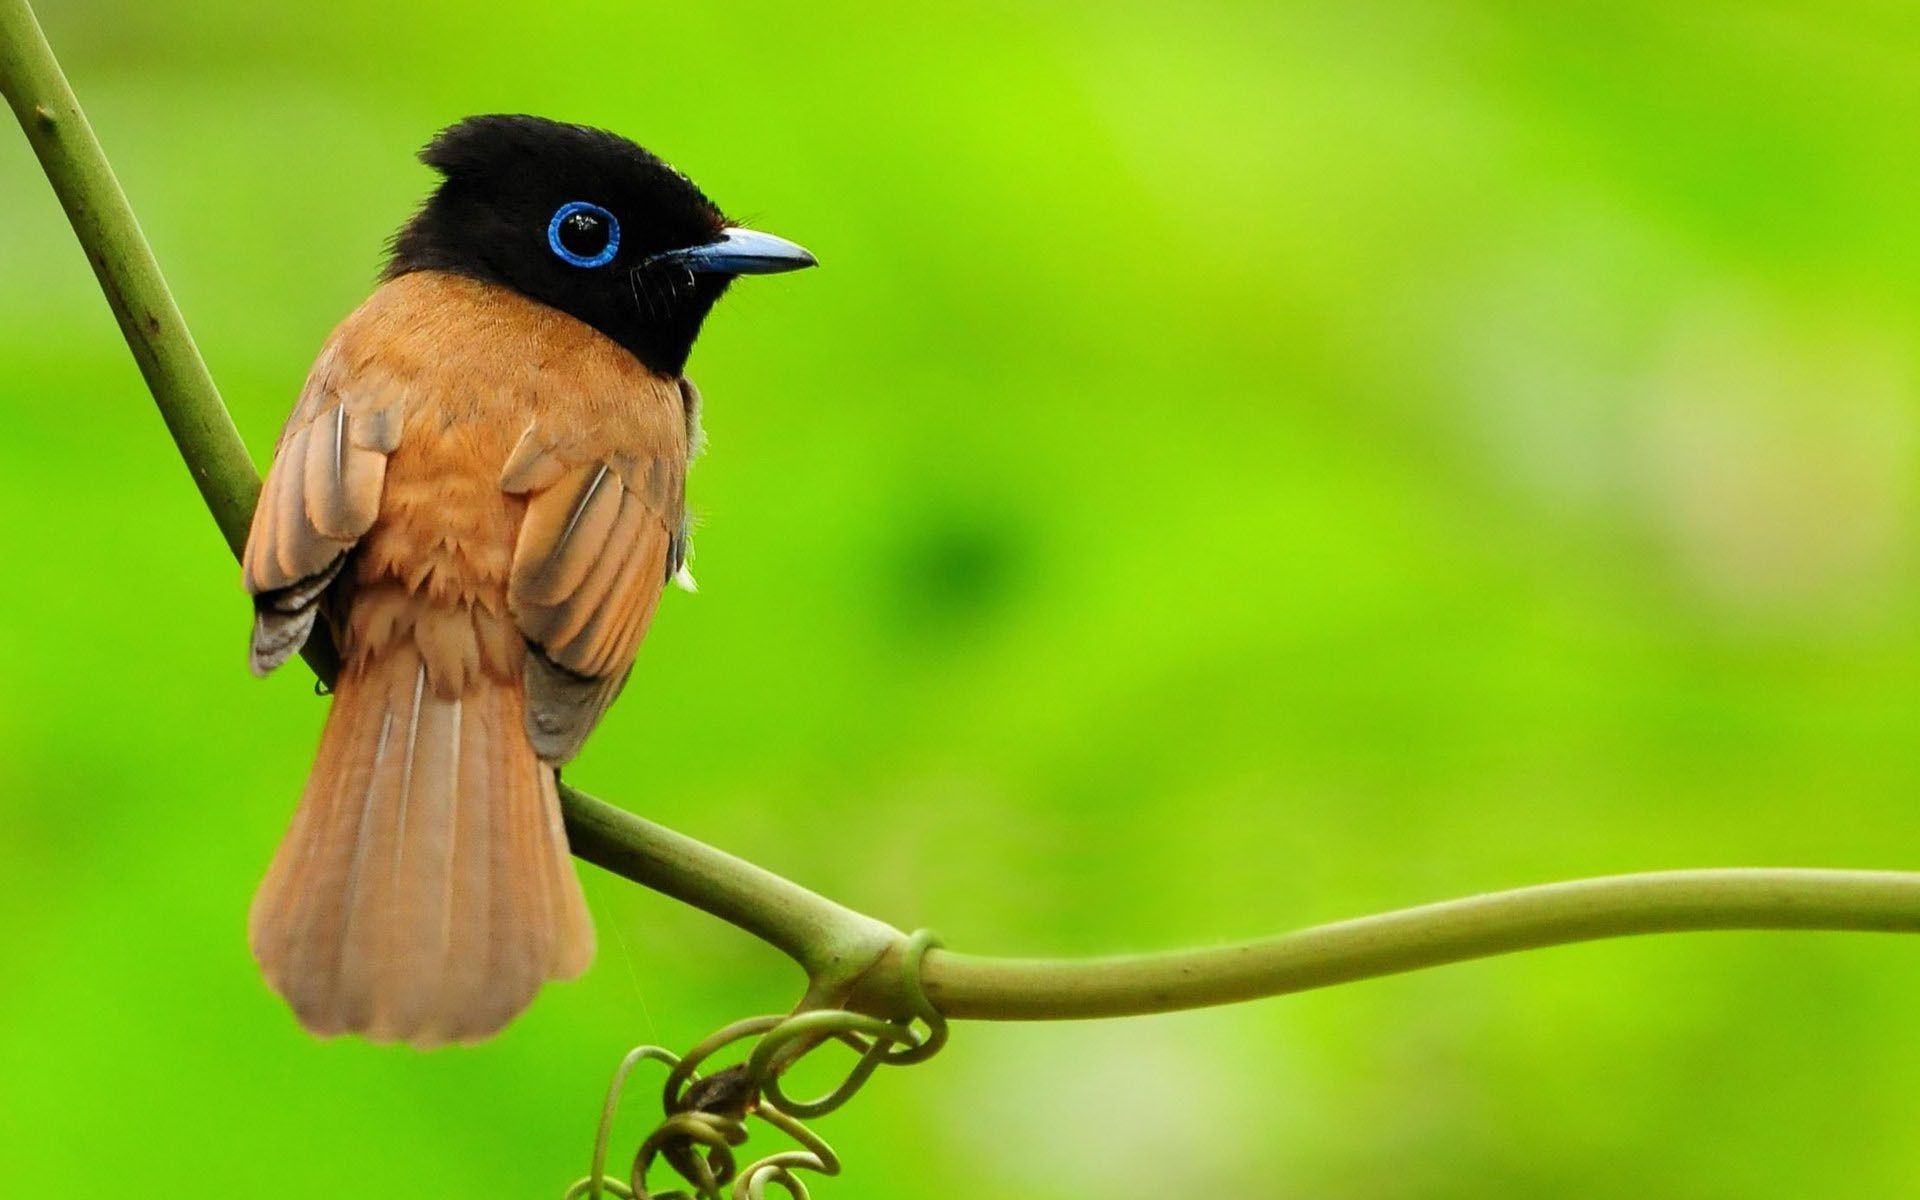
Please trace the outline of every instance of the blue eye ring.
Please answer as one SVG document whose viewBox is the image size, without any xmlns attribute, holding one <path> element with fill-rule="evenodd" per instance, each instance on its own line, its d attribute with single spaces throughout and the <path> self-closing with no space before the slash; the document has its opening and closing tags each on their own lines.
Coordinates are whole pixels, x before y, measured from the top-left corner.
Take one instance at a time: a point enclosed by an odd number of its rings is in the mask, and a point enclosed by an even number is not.
<svg viewBox="0 0 1920 1200">
<path fill-rule="evenodd" d="M 605 266 L 617 255 L 620 239 L 619 223 L 612 213 L 603 207 L 588 202 L 573 201 L 564 204 L 555 212 L 548 226 L 547 237 L 550 249 L 557 257 L 575 267 L 594 268 Z M 598 253 L 590 257 L 580 255 L 567 248 L 561 241 L 561 228 L 566 220 L 580 213 L 591 214 L 605 222 L 608 232 L 608 242 Z"/>
</svg>

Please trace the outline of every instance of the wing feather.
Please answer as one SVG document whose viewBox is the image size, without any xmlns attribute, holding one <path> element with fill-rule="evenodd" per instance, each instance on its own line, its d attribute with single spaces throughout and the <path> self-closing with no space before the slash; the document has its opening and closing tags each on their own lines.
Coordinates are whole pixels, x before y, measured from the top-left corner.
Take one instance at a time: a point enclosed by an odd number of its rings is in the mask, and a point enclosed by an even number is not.
<svg viewBox="0 0 1920 1200">
<path fill-rule="evenodd" d="M 309 426 L 303 499 L 308 523 L 317 535 L 335 541 L 352 541 L 363 535 L 377 516 L 386 459 L 385 452 L 356 444 L 350 432 L 349 406 L 342 402 Z"/>
<path fill-rule="evenodd" d="M 403 420 L 397 388 L 375 384 L 360 387 L 332 378 L 334 355 L 323 353 L 281 438 L 256 507 L 243 560 L 243 584 L 254 597 L 256 612 L 250 659 L 255 674 L 266 674 L 300 650 L 312 630 L 320 605 L 348 553 L 373 525 L 379 510 L 389 452 L 397 446 Z"/>
<path fill-rule="evenodd" d="M 503 474 L 503 487 L 526 493 L 527 505 L 516 546 L 508 594 L 509 609 L 529 645 L 527 726 L 539 752 L 552 763 L 570 760 L 622 686 L 673 565 L 674 546 L 683 522 L 684 432 L 677 420 L 660 445 L 593 454 L 540 442 L 532 432 L 516 447 Z"/>
<path fill-rule="evenodd" d="M 609 543 L 618 520 L 625 510 L 625 489 L 608 464 L 576 469 L 529 507 L 519 542 L 533 551 L 524 562 L 516 561 L 514 593 L 520 603 L 532 605 L 554 605 L 579 592 L 591 569 L 604 558 L 604 550 L 619 548 L 620 542 Z"/>
</svg>

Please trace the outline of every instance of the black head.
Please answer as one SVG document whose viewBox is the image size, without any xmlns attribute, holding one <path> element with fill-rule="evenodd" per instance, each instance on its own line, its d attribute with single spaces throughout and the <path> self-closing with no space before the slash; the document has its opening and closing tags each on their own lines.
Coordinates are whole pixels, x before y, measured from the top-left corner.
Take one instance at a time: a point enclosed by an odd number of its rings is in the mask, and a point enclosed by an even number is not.
<svg viewBox="0 0 1920 1200">
<path fill-rule="evenodd" d="M 385 278 L 420 270 L 442 270 L 498 283 L 591 324 L 660 374 L 679 375 L 705 316 L 735 276 L 811 267 L 813 256 L 783 239 L 731 227 L 718 209 L 690 180 L 644 149 L 610 132 L 533 117 L 496 115 L 469 118 L 443 131 L 421 153 L 421 159 L 445 177 L 416 215 L 394 236 Z"/>
</svg>

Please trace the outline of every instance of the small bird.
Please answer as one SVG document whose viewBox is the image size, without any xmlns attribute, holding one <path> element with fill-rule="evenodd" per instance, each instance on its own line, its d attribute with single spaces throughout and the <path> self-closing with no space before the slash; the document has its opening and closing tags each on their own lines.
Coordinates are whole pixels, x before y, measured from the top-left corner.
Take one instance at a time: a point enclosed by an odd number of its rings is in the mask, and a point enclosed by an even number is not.
<svg viewBox="0 0 1920 1200">
<path fill-rule="evenodd" d="M 733 226 L 690 180 L 632 141 L 602 130 L 521 115 L 471 117 L 439 133 L 419 155 L 442 179 L 393 240 L 379 287 L 325 342 L 275 450 L 243 555 L 243 581 L 254 602 L 250 667 L 262 676 L 295 655 L 324 618 L 343 659 L 312 771 L 290 827 L 251 906 L 248 940 L 265 976 L 310 1031 L 426 1045 L 486 1038 L 523 1010 L 546 979 L 576 976 L 593 957 L 594 935 L 561 821 L 555 780 L 622 688 L 666 583 L 685 571 L 690 544 L 683 481 L 699 442 L 699 395 L 683 369 L 704 318 L 735 277 L 812 267 L 815 258 L 787 240 Z"/>
</svg>

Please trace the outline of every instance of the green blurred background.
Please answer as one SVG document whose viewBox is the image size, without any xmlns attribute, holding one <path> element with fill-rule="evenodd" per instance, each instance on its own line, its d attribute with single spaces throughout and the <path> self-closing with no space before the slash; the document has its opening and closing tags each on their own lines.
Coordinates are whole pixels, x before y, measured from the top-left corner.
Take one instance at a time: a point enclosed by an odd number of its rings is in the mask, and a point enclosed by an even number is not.
<svg viewBox="0 0 1920 1200">
<path fill-rule="evenodd" d="M 572 775 L 601 794 L 895 921 L 980 952 L 1086 954 L 1229 939 L 1491 888 L 1639 868 L 1747 864 L 1911 867 L 1920 765 L 1920 574 L 1913 556 L 1920 298 L 1920 14 L 1899 3 L 1451 3 L 593 4 L 63 0 L 41 13 L 252 448 L 266 451 L 327 329 L 368 291 L 383 241 L 430 182 L 411 154 L 437 128 L 473 111 L 530 111 L 614 127 L 679 163 L 732 213 L 810 245 L 824 270 L 738 287 L 694 354 L 713 446 L 692 477 L 702 592 L 668 598 L 629 690 Z M 491 1045 L 430 1055 L 306 1038 L 258 979 L 242 937 L 247 901 L 293 806 L 323 712 L 301 670 L 250 680 L 238 574 L 204 514 L 24 142 L 0 135 L 0 529 L 0 1166 L 6 1194 L 553 1197 L 583 1169 L 604 1077 L 632 1042 L 686 1044 L 726 1020 L 791 1002 L 795 973 L 745 935 L 587 867 L 602 954 Z M 823 1127 L 850 1163 L 830 1198 L 1920 1195 L 1920 946 L 1881 937 L 1754 934 L 1660 939 L 1554 950 L 1212 1012 L 1103 1024 L 961 1027 L 944 1057 L 879 1081 Z M 620 1124 L 628 1147 L 647 1125 L 642 1099 Z"/>
</svg>

